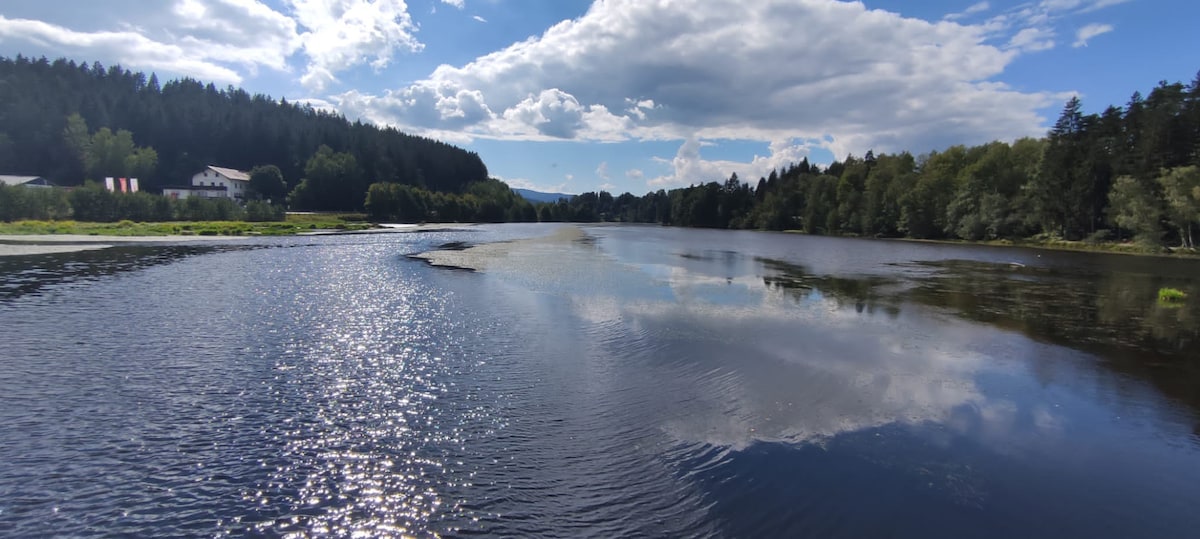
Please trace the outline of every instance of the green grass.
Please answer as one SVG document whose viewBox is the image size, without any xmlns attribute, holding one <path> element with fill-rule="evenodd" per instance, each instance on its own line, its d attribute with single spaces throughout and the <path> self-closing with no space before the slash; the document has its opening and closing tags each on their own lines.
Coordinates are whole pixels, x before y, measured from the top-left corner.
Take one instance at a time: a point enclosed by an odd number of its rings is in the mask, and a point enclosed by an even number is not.
<svg viewBox="0 0 1200 539">
<path fill-rule="evenodd" d="M 0 234 L 32 235 L 37 234 L 71 234 L 101 236 L 159 236 L 182 235 L 220 236 L 270 235 L 287 235 L 318 230 L 360 230 L 372 228 L 372 224 L 366 221 L 365 214 L 288 214 L 284 222 L 213 221 L 144 223 L 125 220 L 114 223 L 104 223 L 69 221 L 40 221 L 30 220 L 7 223 L 0 223 Z"/>
<path fill-rule="evenodd" d="M 1158 293 L 1158 298 L 1160 302 L 1169 303 L 1179 302 L 1187 298 L 1187 294 L 1183 291 L 1178 289 L 1167 287 L 1162 287 Z"/>
</svg>

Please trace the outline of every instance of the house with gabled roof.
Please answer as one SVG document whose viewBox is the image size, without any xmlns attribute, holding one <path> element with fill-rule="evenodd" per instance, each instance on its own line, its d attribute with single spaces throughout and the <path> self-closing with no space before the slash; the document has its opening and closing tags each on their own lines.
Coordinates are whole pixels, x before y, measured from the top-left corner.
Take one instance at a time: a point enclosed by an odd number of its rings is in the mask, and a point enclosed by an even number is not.
<svg viewBox="0 0 1200 539">
<path fill-rule="evenodd" d="M 0 184 L 11 186 L 17 186 L 37 188 L 46 188 L 55 187 L 55 185 L 45 178 L 38 176 L 0 175 Z"/>
<path fill-rule="evenodd" d="M 248 172 L 210 165 L 193 176 L 190 185 L 163 187 L 164 196 L 181 199 L 196 196 L 208 198 L 231 198 L 239 200 L 243 200 L 249 196 L 250 188 L 250 177 Z"/>
</svg>

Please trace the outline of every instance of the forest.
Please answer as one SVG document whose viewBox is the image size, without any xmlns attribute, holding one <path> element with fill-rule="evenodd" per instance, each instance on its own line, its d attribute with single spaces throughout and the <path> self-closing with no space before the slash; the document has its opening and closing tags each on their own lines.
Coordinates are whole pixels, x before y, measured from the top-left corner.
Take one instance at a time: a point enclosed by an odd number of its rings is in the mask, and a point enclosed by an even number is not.
<svg viewBox="0 0 1200 539">
<path fill-rule="evenodd" d="M 537 208 L 540 221 L 621 221 L 704 227 L 803 231 L 808 233 L 910 238 L 984 240 L 1039 237 L 1102 242 L 1134 240 L 1151 245 L 1176 245 L 1194 249 L 1194 229 L 1200 222 L 1200 75 L 1189 84 L 1161 82 L 1145 96 L 1136 91 L 1123 107 L 1109 106 L 1098 114 L 1084 114 L 1079 98 L 1070 98 L 1047 136 L 971 146 L 960 145 L 918 156 L 909 153 L 852 155 L 823 167 L 804 161 L 775 171 L 752 186 L 733 175 L 723 182 L 711 181 L 669 191 L 661 190 L 638 197 L 628 193 L 615 197 L 606 192 L 588 193 Z"/>
<path fill-rule="evenodd" d="M 0 57 L 0 174 L 43 176 L 61 186 L 80 186 L 85 179 L 100 180 L 105 176 L 139 176 L 143 190 L 156 191 L 166 185 L 187 184 L 193 174 L 211 164 L 245 171 L 264 164 L 278 167 L 289 191 L 301 184 L 311 160 L 322 146 L 330 149 L 328 156 L 343 154 L 353 157 L 353 169 L 331 189 L 299 196 L 296 209 L 331 210 L 362 209 L 368 184 L 377 181 L 407 184 L 438 192 L 463 193 L 471 183 L 488 180 L 488 171 L 478 155 L 439 141 L 402 133 L 395 129 L 348 121 L 339 115 L 232 87 L 222 89 L 188 78 L 160 83 L 156 75 L 62 59 L 54 60 Z M 113 159 L 87 160 L 80 142 L 90 143 L 100 135 Z"/>
</svg>

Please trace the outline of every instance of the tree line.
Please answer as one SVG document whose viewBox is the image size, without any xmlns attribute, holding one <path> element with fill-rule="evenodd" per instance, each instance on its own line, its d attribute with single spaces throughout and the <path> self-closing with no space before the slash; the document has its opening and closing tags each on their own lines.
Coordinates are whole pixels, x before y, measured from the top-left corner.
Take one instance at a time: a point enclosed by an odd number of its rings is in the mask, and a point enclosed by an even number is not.
<svg viewBox="0 0 1200 539">
<path fill-rule="evenodd" d="M 796 230 L 817 234 L 980 240 L 1039 236 L 1077 240 L 1136 240 L 1153 244 L 1168 243 L 1194 248 L 1194 229 L 1200 221 L 1200 75 L 1189 84 L 1160 82 L 1146 97 L 1136 91 L 1124 107 L 1110 106 L 1098 114 L 1084 114 L 1078 97 L 1070 99 L 1047 136 L 971 146 L 958 145 L 916 157 L 910 153 L 853 155 L 822 168 L 805 160 L 773 172 L 752 186 L 736 177 L 638 196 L 626 193 L 616 197 L 601 190 L 537 207 L 542 221 L 620 221 L 703 227 Z"/>
</svg>

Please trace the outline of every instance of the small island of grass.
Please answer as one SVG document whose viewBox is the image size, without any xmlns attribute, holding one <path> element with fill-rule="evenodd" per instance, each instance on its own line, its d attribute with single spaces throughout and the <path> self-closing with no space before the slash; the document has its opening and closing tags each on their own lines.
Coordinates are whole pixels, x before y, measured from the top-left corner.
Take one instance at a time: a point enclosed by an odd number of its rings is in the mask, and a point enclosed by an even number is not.
<svg viewBox="0 0 1200 539">
<path fill-rule="evenodd" d="M 1187 298 L 1187 294 L 1183 291 L 1179 289 L 1168 287 L 1162 287 L 1158 293 L 1158 298 L 1160 302 L 1167 303 L 1175 303 L 1180 302 Z"/>
</svg>

